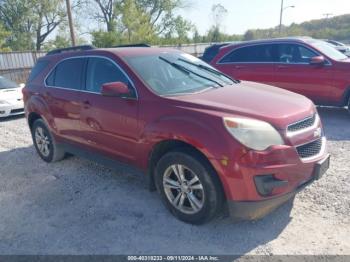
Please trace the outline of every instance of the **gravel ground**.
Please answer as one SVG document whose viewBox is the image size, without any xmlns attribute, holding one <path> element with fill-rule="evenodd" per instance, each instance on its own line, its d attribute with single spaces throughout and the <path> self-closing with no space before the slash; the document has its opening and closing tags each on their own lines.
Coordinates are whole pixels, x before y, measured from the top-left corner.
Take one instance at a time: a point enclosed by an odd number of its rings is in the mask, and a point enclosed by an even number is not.
<svg viewBox="0 0 350 262">
<path fill-rule="evenodd" d="M 260 221 L 235 224 L 227 218 L 222 218 L 202 226 L 193 226 L 180 222 L 166 211 L 157 195 L 148 191 L 145 177 L 122 169 L 112 170 L 80 158 L 72 157 L 54 164 L 47 164 L 40 160 L 34 150 L 28 129 L 24 118 L 13 118 L 0 121 L 0 254 L 199 254 L 350 254 L 350 116 L 346 110 L 321 108 L 320 111 L 329 141 L 329 150 L 332 155 L 332 167 L 321 180 L 316 182 L 297 195 L 295 199 Z"/>
</svg>

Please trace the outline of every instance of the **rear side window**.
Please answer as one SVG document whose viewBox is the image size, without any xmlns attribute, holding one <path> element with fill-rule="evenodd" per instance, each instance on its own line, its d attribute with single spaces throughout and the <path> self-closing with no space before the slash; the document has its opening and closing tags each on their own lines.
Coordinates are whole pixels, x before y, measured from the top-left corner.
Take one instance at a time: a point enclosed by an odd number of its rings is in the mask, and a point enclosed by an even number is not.
<svg viewBox="0 0 350 262">
<path fill-rule="evenodd" d="M 82 89 L 82 77 L 86 59 L 82 58 L 72 58 L 63 61 L 59 63 L 46 79 L 46 85 L 51 86 L 58 87 L 68 89 L 73 89 L 78 90 Z"/>
<path fill-rule="evenodd" d="M 129 84 L 128 78 L 126 76 L 113 62 L 107 59 L 103 58 L 89 58 L 88 61 L 86 81 L 86 90 L 91 92 L 100 93 L 102 85 L 106 83 L 115 82 L 123 82 Z"/>
<path fill-rule="evenodd" d="M 234 50 L 223 58 L 220 62 L 221 63 L 234 63 L 247 62 L 251 63 L 258 62 L 273 62 L 276 60 L 275 57 L 275 50 L 274 45 L 270 45 L 266 44 L 267 45 L 257 45 L 238 48 L 238 49 Z"/>
<path fill-rule="evenodd" d="M 27 81 L 28 83 L 34 80 L 47 66 L 49 62 L 48 60 L 40 60 L 42 61 L 38 61 L 32 69 L 28 79 Z"/>
</svg>

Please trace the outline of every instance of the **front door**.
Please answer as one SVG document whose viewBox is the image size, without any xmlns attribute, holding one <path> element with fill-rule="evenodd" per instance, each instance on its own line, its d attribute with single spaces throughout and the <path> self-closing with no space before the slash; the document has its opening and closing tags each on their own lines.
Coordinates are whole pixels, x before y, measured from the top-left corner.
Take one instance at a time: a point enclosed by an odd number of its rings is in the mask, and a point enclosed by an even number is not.
<svg viewBox="0 0 350 262">
<path fill-rule="evenodd" d="M 319 65 L 310 65 L 310 58 L 320 55 L 316 51 L 299 44 L 278 44 L 278 60 L 275 65 L 275 86 L 289 90 L 306 96 L 316 103 L 326 103 L 329 98 L 333 83 L 333 78 L 331 74 L 331 64 Z"/>
<path fill-rule="evenodd" d="M 131 93 L 136 94 L 131 82 L 124 71 L 112 60 L 106 57 L 90 57 L 88 60 L 86 74 L 86 85 L 85 90 L 82 94 L 81 129 L 87 145 L 107 154 L 112 157 L 119 159 L 125 162 L 132 162 L 135 158 L 135 150 L 138 139 L 138 102 L 136 95 L 132 98 L 108 97 L 101 95 L 101 88 L 104 83 L 117 82 L 124 82 L 130 87 Z"/>
</svg>

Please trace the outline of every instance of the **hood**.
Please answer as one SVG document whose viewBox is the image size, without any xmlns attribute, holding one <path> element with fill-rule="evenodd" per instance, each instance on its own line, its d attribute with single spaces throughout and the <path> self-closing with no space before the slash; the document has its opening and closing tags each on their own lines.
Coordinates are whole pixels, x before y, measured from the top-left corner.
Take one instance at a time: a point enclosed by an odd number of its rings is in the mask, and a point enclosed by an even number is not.
<svg viewBox="0 0 350 262">
<path fill-rule="evenodd" d="M 180 102 L 179 106 L 191 108 L 197 110 L 211 111 L 211 113 L 218 114 L 224 116 L 236 116 L 247 117 L 265 121 L 273 125 L 280 130 L 284 129 L 290 124 L 310 116 L 315 112 L 315 106 L 309 99 L 301 95 L 275 87 L 267 85 L 244 81 L 240 83 L 211 90 L 206 92 L 171 98 Z"/>
<path fill-rule="evenodd" d="M 0 89 L 0 100 L 13 101 L 15 100 L 22 99 L 22 88 L 18 87 L 19 88 L 12 88 L 4 89 Z"/>
</svg>

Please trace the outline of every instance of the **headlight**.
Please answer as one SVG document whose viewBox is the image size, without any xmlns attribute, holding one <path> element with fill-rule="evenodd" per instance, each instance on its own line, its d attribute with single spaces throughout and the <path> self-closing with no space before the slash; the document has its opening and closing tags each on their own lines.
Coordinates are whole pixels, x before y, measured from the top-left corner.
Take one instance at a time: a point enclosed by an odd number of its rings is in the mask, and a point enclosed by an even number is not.
<svg viewBox="0 0 350 262">
<path fill-rule="evenodd" d="M 0 105 L 9 105 L 9 103 L 8 102 L 4 100 L 0 100 Z"/>
<path fill-rule="evenodd" d="M 241 143 L 249 148 L 256 150 L 264 150 L 273 145 L 280 145 L 285 144 L 281 136 L 276 129 L 266 122 L 253 119 L 243 118 L 229 117 L 225 117 L 223 120 L 226 128 L 232 136 L 236 139 Z"/>
</svg>

